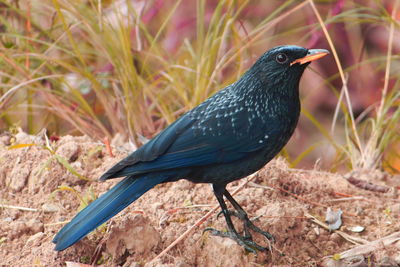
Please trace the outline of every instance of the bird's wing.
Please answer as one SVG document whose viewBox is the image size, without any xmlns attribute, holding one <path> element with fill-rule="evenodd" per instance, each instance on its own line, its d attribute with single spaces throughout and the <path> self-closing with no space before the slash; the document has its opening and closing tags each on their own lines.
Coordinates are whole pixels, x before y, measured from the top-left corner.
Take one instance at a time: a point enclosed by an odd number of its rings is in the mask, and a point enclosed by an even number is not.
<svg viewBox="0 0 400 267">
<path fill-rule="evenodd" d="M 184 115 L 170 125 L 156 136 L 149 141 L 138 149 L 122 160 L 116 164 L 100 177 L 100 180 L 106 180 L 111 178 L 120 177 L 126 175 L 117 175 L 121 170 L 129 166 L 133 166 L 138 163 L 143 162 L 151 162 L 161 155 L 165 153 L 166 151 L 176 139 L 194 123 L 194 121 L 188 115 Z"/>
<path fill-rule="evenodd" d="M 223 133 L 219 135 L 211 130 L 207 129 L 203 132 L 195 127 L 198 122 L 186 115 L 181 118 L 139 149 L 113 167 L 106 173 L 102 176 L 101 180 L 130 175 L 137 175 L 150 172 L 160 171 L 178 168 L 201 166 L 210 164 L 227 163 L 242 159 L 249 153 L 260 149 L 266 145 L 259 142 L 260 138 L 257 136 L 263 134 L 262 131 L 253 136 Z M 241 119 L 237 120 L 241 122 L 247 121 L 247 117 L 246 120 Z M 230 120 L 221 122 L 227 124 Z"/>
</svg>

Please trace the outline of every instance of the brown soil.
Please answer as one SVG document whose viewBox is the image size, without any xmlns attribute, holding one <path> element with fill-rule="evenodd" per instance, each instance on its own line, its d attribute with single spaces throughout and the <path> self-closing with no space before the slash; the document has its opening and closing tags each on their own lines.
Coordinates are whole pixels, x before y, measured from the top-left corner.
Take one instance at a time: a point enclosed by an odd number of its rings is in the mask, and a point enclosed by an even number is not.
<svg viewBox="0 0 400 267">
<path fill-rule="evenodd" d="M 234 196 L 258 226 L 275 235 L 276 242 L 271 244 L 273 250 L 256 254 L 247 253 L 232 240 L 215 237 L 202 231 L 207 227 L 226 229 L 224 219 L 214 214 L 161 258 L 151 261 L 215 205 L 216 201 L 209 185 L 196 185 L 184 180 L 157 186 L 110 221 L 73 246 L 62 252 L 56 252 L 51 241 L 55 233 L 76 214 L 81 204 L 80 197 L 87 199 L 106 191 L 118 181 L 111 181 L 102 183 L 95 181 L 105 170 L 127 154 L 120 144 L 114 143 L 113 150 L 115 157 L 110 156 L 102 144 L 85 137 L 65 136 L 52 144 L 55 154 L 65 159 L 76 172 L 92 180 L 87 181 L 77 177 L 49 151 L 41 147 L 46 143 L 42 137 L 34 137 L 21 132 L 15 135 L 3 134 L 0 138 L 0 204 L 4 206 L 0 211 L 0 264 L 15 266 L 65 266 L 67 262 L 96 263 L 103 266 L 264 266 L 316 266 L 320 265 L 333 266 L 400 266 L 400 245 L 398 232 L 392 239 L 363 246 L 358 244 L 379 239 L 400 231 L 400 202 L 396 189 L 400 184 L 399 178 L 376 172 L 360 172 L 357 177 L 373 183 L 392 187 L 387 193 L 366 191 L 350 184 L 340 175 L 315 170 L 309 171 L 289 169 L 282 159 L 272 161 Z M 341 230 L 351 236 L 345 239 L 337 232 L 327 230 L 313 222 L 306 214 L 310 214 L 323 222 L 328 207 L 335 211 L 343 210 Z M 229 184 L 230 193 L 247 180 L 243 180 Z M 366 228 L 360 233 L 349 231 L 350 227 L 359 225 Z M 330 257 L 354 247 L 359 251 L 335 256 L 336 260 Z M 254 234 L 256 242 L 268 245 L 261 236 Z M 32 211 L 10 208 L 10 205 L 36 209 Z M 56 190 L 63 185 L 75 189 L 77 194 L 69 190 Z M 17 147 L 11 145 L 36 143 L 35 146 Z M 349 242 L 352 237 L 356 239 L 356 244 Z"/>
</svg>

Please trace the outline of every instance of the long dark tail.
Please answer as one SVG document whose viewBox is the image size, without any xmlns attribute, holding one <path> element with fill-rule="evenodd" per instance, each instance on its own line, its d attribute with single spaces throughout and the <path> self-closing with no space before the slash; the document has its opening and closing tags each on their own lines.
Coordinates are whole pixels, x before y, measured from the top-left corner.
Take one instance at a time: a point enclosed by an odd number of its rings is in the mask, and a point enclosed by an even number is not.
<svg viewBox="0 0 400 267">
<path fill-rule="evenodd" d="M 77 214 L 72 220 L 60 230 L 54 238 L 52 242 L 56 244 L 55 250 L 60 251 L 65 249 L 72 245 L 84 237 L 94 229 L 115 215 L 156 185 L 163 182 L 168 178 L 164 175 L 149 175 L 149 177 L 145 176 L 137 179 L 133 177 L 127 177 L 120 182 Z"/>
</svg>

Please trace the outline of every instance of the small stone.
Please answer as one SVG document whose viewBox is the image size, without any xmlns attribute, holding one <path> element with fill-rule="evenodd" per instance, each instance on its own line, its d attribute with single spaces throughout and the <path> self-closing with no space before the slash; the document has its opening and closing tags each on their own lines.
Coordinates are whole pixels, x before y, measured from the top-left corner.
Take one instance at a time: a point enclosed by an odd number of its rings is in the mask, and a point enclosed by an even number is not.
<svg viewBox="0 0 400 267">
<path fill-rule="evenodd" d="M 11 135 L 7 133 L 5 133 L 1 135 L 0 138 L 0 144 L 2 144 L 6 146 L 9 146 L 11 143 Z"/>
<path fill-rule="evenodd" d="M 79 155 L 80 149 L 77 143 L 75 142 L 69 142 L 60 146 L 56 151 L 57 154 L 62 157 L 66 159 L 67 161 L 72 162 L 76 161 Z"/>
<path fill-rule="evenodd" d="M 36 247 L 40 246 L 41 241 L 45 236 L 46 235 L 42 232 L 39 232 L 35 234 L 31 236 L 30 236 L 26 242 L 26 246 L 31 247 Z"/>
<path fill-rule="evenodd" d="M 42 205 L 42 210 L 46 213 L 51 213 L 59 211 L 59 207 L 57 205 L 50 203 L 46 203 Z"/>
<path fill-rule="evenodd" d="M 44 227 L 43 223 L 37 220 L 33 219 L 26 222 L 26 227 L 31 231 L 29 232 L 34 233 L 43 232 L 44 231 Z"/>
</svg>

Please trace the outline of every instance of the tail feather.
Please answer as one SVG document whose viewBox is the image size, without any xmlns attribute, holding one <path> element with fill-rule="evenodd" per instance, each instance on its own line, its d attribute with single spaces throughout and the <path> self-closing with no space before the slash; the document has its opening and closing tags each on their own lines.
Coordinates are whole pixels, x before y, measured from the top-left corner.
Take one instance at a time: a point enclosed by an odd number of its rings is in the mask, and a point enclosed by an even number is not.
<svg viewBox="0 0 400 267">
<path fill-rule="evenodd" d="M 127 177 L 120 182 L 107 192 L 101 196 L 80 212 L 73 218 L 71 222 L 64 226 L 54 238 L 52 242 L 56 244 L 55 250 L 60 251 L 65 249 L 72 245 L 84 237 L 94 229 L 115 215 L 156 185 L 165 181 L 167 177 L 159 174 L 157 177 L 141 177 L 137 179 L 133 177 Z"/>
</svg>

